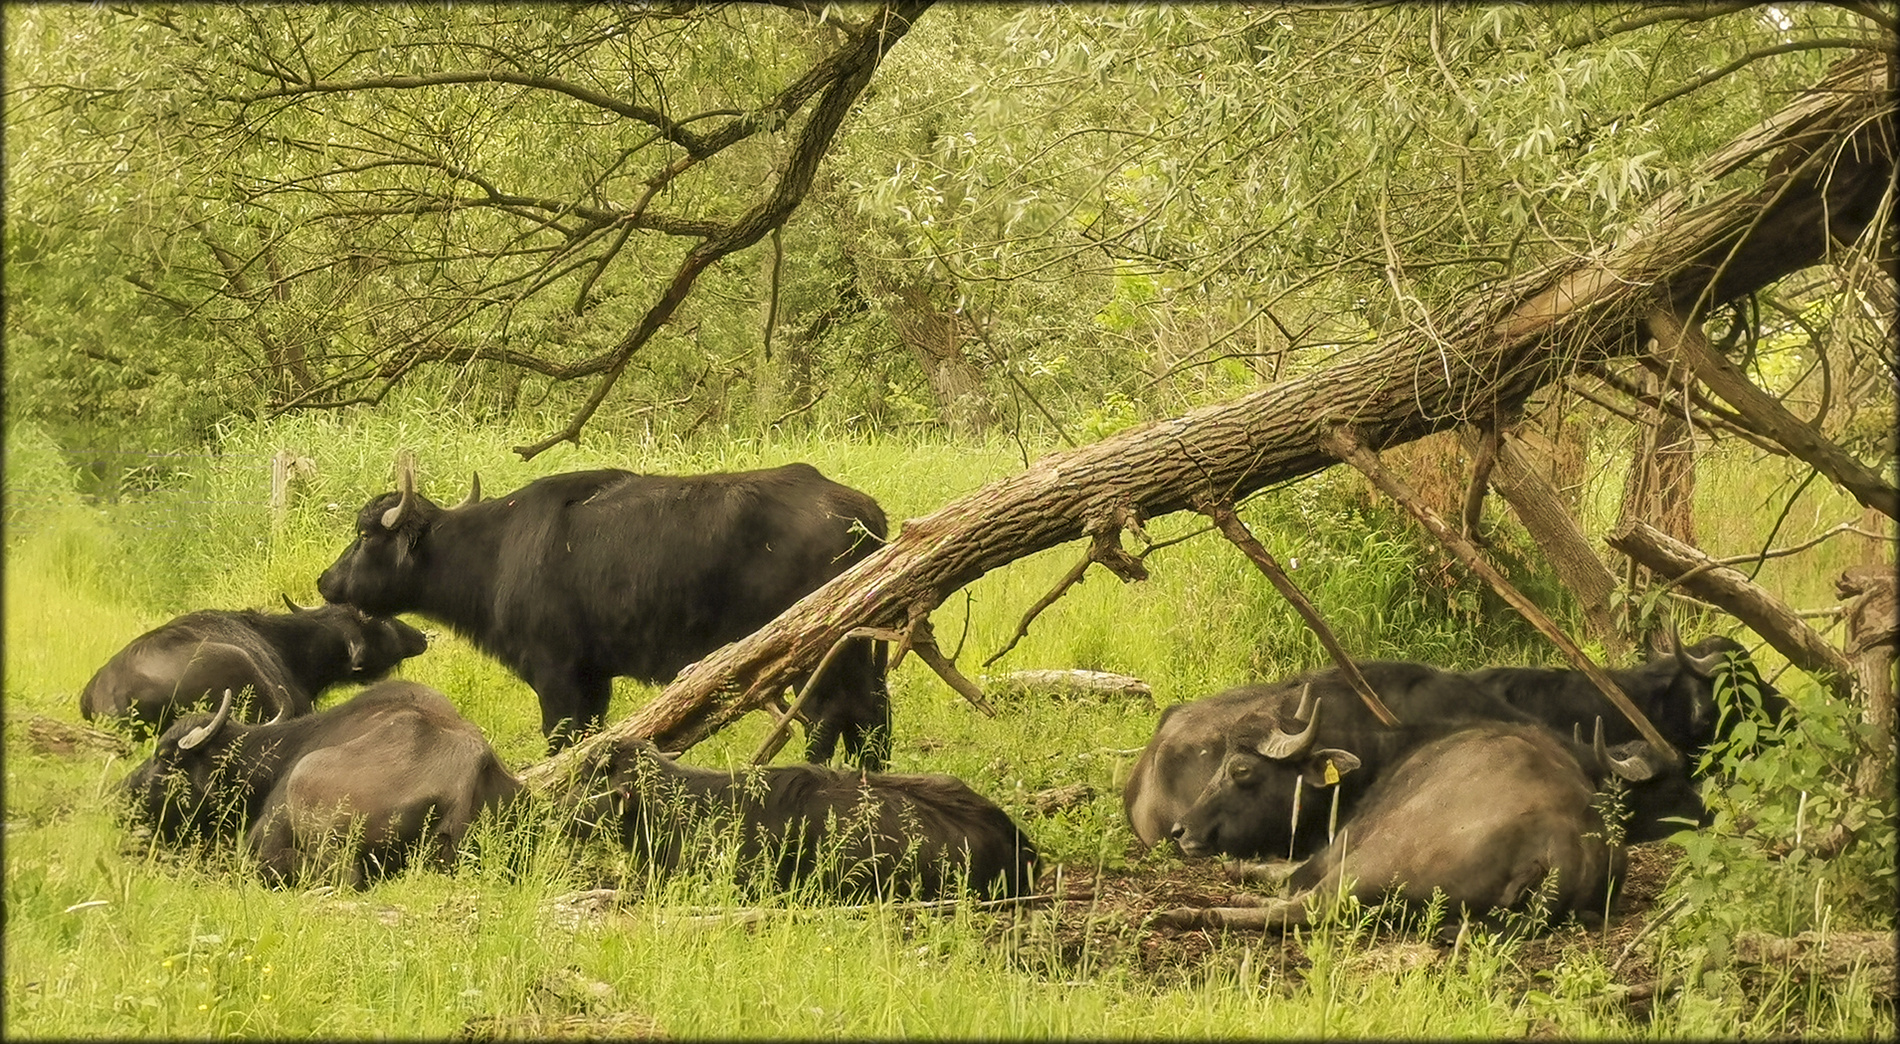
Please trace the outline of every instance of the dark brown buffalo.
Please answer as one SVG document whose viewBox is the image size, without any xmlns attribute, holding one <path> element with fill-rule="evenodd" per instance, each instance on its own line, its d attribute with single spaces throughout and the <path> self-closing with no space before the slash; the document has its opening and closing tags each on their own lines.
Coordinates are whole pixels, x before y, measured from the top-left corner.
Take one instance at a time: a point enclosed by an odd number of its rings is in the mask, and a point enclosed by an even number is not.
<svg viewBox="0 0 1900 1044">
<path fill-rule="evenodd" d="M 964 888 L 985 897 L 1011 897 L 1032 889 L 1037 850 L 1006 812 L 952 776 L 845 772 L 814 765 L 776 766 L 734 773 L 682 765 L 642 740 L 625 740 L 597 759 L 592 779 L 571 794 L 576 826 L 581 834 L 609 833 L 661 871 L 670 872 L 708 846 L 737 846 L 741 881 L 754 889 L 767 884 L 782 890 L 807 884 L 832 897 L 936 898 Z"/>
<path fill-rule="evenodd" d="M 1332 795 L 1312 788 L 1329 786 L 1328 777 L 1340 778 L 1342 814 L 1348 813 L 1381 770 L 1417 744 L 1442 733 L 1442 723 L 1469 720 L 1531 721 L 1526 715 L 1473 686 L 1464 676 L 1407 661 L 1361 661 L 1362 674 L 1404 724 L 1394 729 L 1376 721 L 1335 667 L 1316 670 L 1284 682 L 1241 686 L 1204 699 L 1167 708 L 1124 788 L 1124 806 L 1132 829 L 1145 846 L 1169 837 L 1229 759 L 1245 761 L 1243 785 L 1230 791 L 1233 813 L 1221 813 L 1224 829 L 1215 848 L 1227 854 L 1252 857 L 1304 856 L 1324 845 Z M 1306 797 L 1296 829 L 1288 824 L 1296 785 Z M 1316 723 L 1302 707 L 1302 700 L 1324 708 Z M 1282 752 L 1294 736 L 1304 740 L 1297 756 Z"/>
<path fill-rule="evenodd" d="M 251 610 L 204 610 L 180 616 L 132 640 L 95 673 L 82 692 L 79 705 L 85 719 L 120 719 L 152 732 L 161 732 L 181 713 L 210 704 L 227 688 L 243 697 L 247 689 L 253 698 L 243 699 L 237 714 L 245 720 L 262 720 L 261 707 L 288 717 L 310 713 L 315 698 L 334 684 L 379 680 L 404 659 L 426 651 L 426 637 L 400 619 L 371 617 L 350 606 L 299 607 L 285 598 L 291 612 L 280 616 Z"/>
<path fill-rule="evenodd" d="M 1595 794 L 1611 772 L 1640 776 L 1651 770 L 1638 759 L 1620 759 L 1604 747 L 1600 730 L 1593 748 L 1580 748 L 1537 724 L 1480 722 L 1467 724 L 1414 749 L 1383 774 L 1329 844 L 1289 875 L 1289 895 L 1254 907 L 1173 910 L 1161 915 L 1162 923 L 1178 926 L 1281 928 L 1307 923 L 1313 913 L 1323 916 L 1345 895 L 1370 906 L 1393 894 L 1410 904 L 1422 904 L 1441 892 L 1453 911 L 1483 919 L 1526 906 L 1533 895 L 1542 895 L 1545 912 L 1554 918 L 1572 911 L 1601 910 L 1624 863 L 1624 849 L 1606 828 Z"/>
<path fill-rule="evenodd" d="M 418 849 L 430 863 L 443 867 L 454 861 L 462 838 L 479 813 L 510 801 L 521 787 L 483 737 L 441 693 L 416 683 L 391 679 L 371 687 L 349 701 L 304 717 L 248 726 L 233 719 L 230 692 L 213 715 L 193 714 L 176 722 L 161 736 L 153 753 L 126 781 L 135 821 L 149 824 L 160 839 L 173 843 L 241 836 L 268 879 L 278 883 L 325 875 L 340 864 L 344 881 L 358 888 L 374 876 L 401 868 Z"/>
<path fill-rule="evenodd" d="M 378 613 L 415 612 L 448 625 L 509 667 L 536 691 L 551 752 L 602 721 L 615 676 L 662 684 L 708 652 L 754 631 L 877 548 L 886 535 L 886 517 L 872 497 L 827 479 L 808 464 L 793 464 L 761 471 L 693 476 L 656 476 L 609 469 L 546 476 L 499 498 L 480 500 L 478 482 L 465 501 L 446 510 L 415 492 L 409 469 L 399 474 L 400 491 L 372 499 L 358 515 L 355 540 L 317 582 L 323 597 Z M 856 638 L 835 657 L 809 700 L 808 758 L 825 762 L 842 738 L 847 755 L 874 769 L 888 757 L 890 706 L 884 679 L 884 644 Z"/>
<path fill-rule="evenodd" d="M 1606 671 L 1664 738 L 1692 759 L 1717 738 L 1725 738 L 1741 720 L 1757 716 L 1779 722 L 1789 705 L 1776 689 L 1761 678 L 1744 647 L 1728 637 L 1712 636 L 1684 649 L 1672 634 L 1667 649 L 1641 666 Z M 1563 734 L 1574 727 L 1589 729 L 1593 720 L 1603 718 L 1607 742 L 1614 744 L 1640 739 L 1638 729 L 1578 670 L 1535 667 L 1491 667 L 1467 673 L 1475 685 Z M 1718 686 L 1726 687 L 1732 696 L 1726 711 L 1717 698 Z"/>
</svg>

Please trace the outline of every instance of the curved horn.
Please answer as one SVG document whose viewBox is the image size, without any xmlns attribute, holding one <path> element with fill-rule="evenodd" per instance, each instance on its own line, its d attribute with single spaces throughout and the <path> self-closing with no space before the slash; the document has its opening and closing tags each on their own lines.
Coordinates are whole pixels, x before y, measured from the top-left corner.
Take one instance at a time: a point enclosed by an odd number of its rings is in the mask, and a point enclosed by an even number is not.
<svg viewBox="0 0 1900 1044">
<path fill-rule="evenodd" d="M 300 605 L 294 602 L 287 593 L 281 593 L 282 601 L 292 613 L 306 611 L 306 607 Z"/>
<path fill-rule="evenodd" d="M 292 707 L 292 702 L 287 692 L 281 687 L 273 687 L 273 701 L 277 706 L 276 714 L 265 724 L 274 725 L 289 718 Z"/>
<path fill-rule="evenodd" d="M 205 725 L 192 730 L 179 740 L 178 745 L 179 750 L 191 750 L 211 738 L 223 727 L 230 717 L 234 702 L 233 691 L 227 687 L 219 706 L 211 721 Z"/>
<path fill-rule="evenodd" d="M 1683 668 L 1702 678 L 1709 678 L 1728 656 L 1727 650 L 1718 648 L 1713 652 L 1701 657 L 1693 656 L 1679 644 L 1674 644 L 1675 657 Z"/>
<path fill-rule="evenodd" d="M 1626 758 L 1617 758 L 1609 753 L 1603 738 L 1602 720 L 1599 715 L 1596 724 L 1592 747 L 1600 767 L 1627 781 L 1641 782 L 1654 778 L 1658 768 L 1639 752 Z M 1638 750 L 1647 750 L 1646 743 Z"/>
<path fill-rule="evenodd" d="M 458 509 L 478 503 L 481 499 L 480 482 L 478 472 L 472 472 L 471 488 L 467 496 L 454 507 Z"/>
<path fill-rule="evenodd" d="M 1316 706 L 1316 701 L 1311 692 L 1311 683 L 1307 682 L 1303 687 L 1300 700 L 1294 716 L 1296 721 L 1310 721 Z"/>
<path fill-rule="evenodd" d="M 1317 734 L 1317 726 L 1320 708 L 1320 699 L 1314 698 L 1306 726 L 1297 734 L 1288 733 L 1276 727 L 1270 735 L 1257 743 L 1255 749 L 1263 757 L 1275 760 L 1286 760 L 1305 752 L 1312 744 Z"/>
<path fill-rule="evenodd" d="M 398 483 L 400 494 L 399 502 L 384 513 L 381 522 L 385 529 L 395 529 L 406 515 L 414 500 L 414 478 L 412 466 L 406 459 L 398 473 Z"/>
</svg>

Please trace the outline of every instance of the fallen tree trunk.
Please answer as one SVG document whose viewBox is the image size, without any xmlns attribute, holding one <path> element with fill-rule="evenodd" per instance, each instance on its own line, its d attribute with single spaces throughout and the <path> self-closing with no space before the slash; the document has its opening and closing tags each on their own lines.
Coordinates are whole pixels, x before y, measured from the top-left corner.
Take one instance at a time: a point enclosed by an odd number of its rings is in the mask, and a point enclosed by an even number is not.
<svg viewBox="0 0 1900 1044">
<path fill-rule="evenodd" d="M 1839 154 L 1832 164 L 1784 164 L 1757 189 L 1731 191 L 1693 209 L 1675 192 L 1657 201 L 1645 234 L 1587 260 L 1554 264 L 1506 284 L 1438 326 L 1439 339 L 1424 344 L 1409 330 L 1329 369 L 1049 456 L 926 517 L 907 521 L 888 545 L 807 596 L 760 630 L 703 658 L 642 710 L 523 774 L 542 787 L 622 736 L 651 737 L 665 749 L 683 750 L 773 698 L 854 626 L 910 627 L 962 586 L 1021 557 L 1086 536 L 1114 544 L 1129 523 L 1190 508 L 1198 498 L 1232 502 L 1266 486 L 1323 470 L 1336 462 L 1321 444 L 1331 428 L 1348 423 L 1374 450 L 1517 409 L 1537 389 L 1593 359 L 1638 350 L 1646 318 L 1663 305 L 1693 316 L 1698 303 L 1743 295 L 1823 258 L 1831 244 L 1855 240 L 1877 211 L 1892 178 L 1885 68 L 1878 57 L 1844 65 L 1819 86 L 1712 157 L 1699 180 L 1713 180 L 1766 153 L 1792 149 Z"/>
</svg>

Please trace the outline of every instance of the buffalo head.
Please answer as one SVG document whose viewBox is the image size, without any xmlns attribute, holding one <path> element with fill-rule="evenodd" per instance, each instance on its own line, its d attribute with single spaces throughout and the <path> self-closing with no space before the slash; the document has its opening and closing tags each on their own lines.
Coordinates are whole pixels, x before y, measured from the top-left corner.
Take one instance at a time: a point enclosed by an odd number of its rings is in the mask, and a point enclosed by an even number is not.
<svg viewBox="0 0 1900 1044">
<path fill-rule="evenodd" d="M 160 837 L 172 843 L 188 837 L 209 837 L 216 833 L 221 818 L 242 818 L 241 801 L 226 802 L 218 796 L 230 792 L 225 784 L 242 778 L 245 770 L 231 748 L 232 734 L 250 728 L 232 720 L 235 693 L 227 688 L 215 713 L 196 713 L 175 721 L 159 739 L 151 756 L 131 773 L 125 784 L 133 821 L 151 826 Z M 272 725 L 285 718 L 281 708 Z"/>
<path fill-rule="evenodd" d="M 413 468 L 405 461 L 398 474 L 398 491 L 373 498 L 358 514 L 355 540 L 319 578 L 318 589 L 327 602 L 350 604 L 382 617 L 409 609 L 427 551 L 427 537 L 437 520 L 447 512 L 480 502 L 479 475 L 474 476 L 469 495 L 453 508 L 444 509 L 416 491 Z"/>
<path fill-rule="evenodd" d="M 1170 832 L 1185 854 L 1195 856 L 1218 852 L 1265 855 L 1286 848 L 1297 828 L 1305 788 L 1329 788 L 1361 764 L 1357 756 L 1342 749 L 1315 747 L 1323 700 L 1313 698 L 1308 684 L 1290 721 L 1282 722 L 1280 712 L 1253 714 L 1237 723 L 1221 765 L 1193 805 Z"/>
</svg>

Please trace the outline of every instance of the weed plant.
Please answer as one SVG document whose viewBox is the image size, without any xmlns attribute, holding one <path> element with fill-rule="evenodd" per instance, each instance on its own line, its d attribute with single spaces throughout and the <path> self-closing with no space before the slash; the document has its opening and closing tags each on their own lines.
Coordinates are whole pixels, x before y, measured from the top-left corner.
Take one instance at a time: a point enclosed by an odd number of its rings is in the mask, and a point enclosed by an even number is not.
<svg viewBox="0 0 1900 1044">
<path fill-rule="evenodd" d="M 346 545 L 359 506 L 390 487 L 396 450 L 413 451 L 424 493 L 453 503 L 476 470 L 491 497 L 547 473 L 607 465 L 656 472 L 731 470 L 802 460 L 880 500 L 896 527 L 1023 465 L 1017 446 L 775 439 L 688 445 L 602 431 L 524 464 L 507 447 L 539 437 L 544 427 L 474 427 L 447 411 L 405 422 L 345 412 L 229 428 L 214 460 L 175 472 L 160 489 L 103 506 L 87 502 L 54 443 L 30 428 L 8 431 L 5 588 L 5 1022 L 10 1038 L 448 1036 L 476 1024 L 533 1034 L 564 1024 L 725 1038 L 1320 1036 L 1398 1037 L 1843 1035 L 1888 1037 L 1894 1009 L 1865 976 L 1745 992 L 1718 942 L 1744 930 L 1892 928 L 1893 803 L 1857 797 L 1847 785 L 1864 743 L 1854 708 L 1835 705 L 1794 671 L 1777 683 L 1797 705 L 1797 726 L 1717 753 L 1716 827 L 1680 838 L 1682 915 L 1651 937 L 1653 967 L 1686 971 L 1643 1023 L 1612 1002 L 1609 970 L 1586 947 L 1564 955 L 1533 990 L 1516 964 L 1522 942 L 1474 928 L 1447 951 L 1428 944 L 1439 924 L 1375 932 L 1363 911 L 1279 938 L 1224 936 L 1205 957 L 1172 970 L 1141 967 L 1138 925 L 1118 926 L 1121 948 L 1063 938 L 1047 914 L 840 908 L 811 893 L 751 894 L 715 845 L 682 872 L 665 876 L 620 848 L 580 845 L 535 811 L 479 822 L 452 873 L 411 867 L 361 891 L 270 887 L 230 849 L 180 853 L 125 828 L 116 794 L 152 742 L 70 748 L 46 742 L 34 719 L 77 723 L 77 695 L 92 672 L 132 637 L 186 610 L 317 602 L 314 579 Z M 1202 534 L 1150 556 L 1151 580 L 1126 586 L 1096 572 L 1049 610 L 990 672 L 1051 666 L 1114 670 L 1148 680 L 1157 704 L 1018 698 L 983 717 L 912 658 L 892 676 L 897 735 L 892 770 L 950 772 L 1000 803 L 1034 836 L 1048 867 L 1118 868 L 1132 857 L 1119 790 L 1162 705 L 1320 665 L 1324 656 L 1289 608 L 1218 534 Z M 1451 667 L 1554 660 L 1538 639 L 1443 576 L 1412 526 L 1366 499 L 1357 480 L 1337 469 L 1250 500 L 1242 515 L 1360 656 L 1432 659 Z M 459 637 L 430 625 L 432 648 L 399 673 L 443 690 L 516 768 L 544 755 L 533 693 Z M 935 611 L 936 633 L 972 674 L 1082 552 L 1075 545 L 1045 551 L 986 576 Z M 754 714 L 687 753 L 690 763 L 728 770 L 749 763 L 769 724 Z M 1765 534 L 1781 506 L 1764 488 L 1718 516 L 1724 551 Z M 282 449 L 315 463 L 273 516 L 264 459 Z M 1860 841 L 1826 861 L 1781 843 L 1846 818 Z M 1749 488 L 1758 464 L 1704 460 L 1702 490 Z M 1096 796 L 1052 816 L 1033 813 L 1035 792 L 1081 782 Z M 620 680 L 608 718 L 625 718 L 656 690 Z M 1157 542 L 1201 529 L 1193 516 L 1152 521 Z M 605 886 L 622 888 L 617 903 L 594 909 L 574 896 Z M 700 912 L 768 907 L 757 919 L 699 917 Z M 1799 605 L 1821 604 L 1820 581 L 1786 596 Z M 1160 851 L 1139 858 L 1150 869 L 1175 865 Z"/>
</svg>

